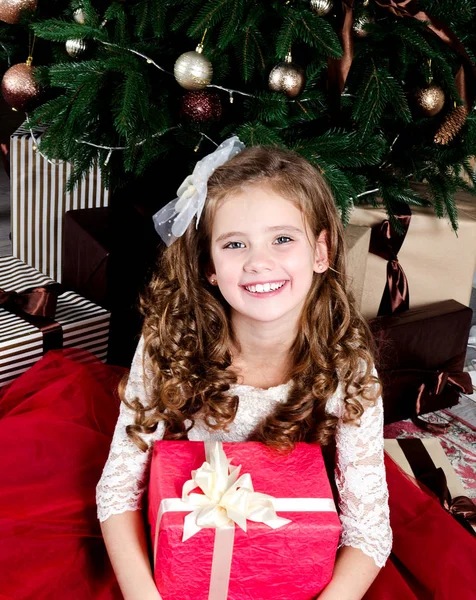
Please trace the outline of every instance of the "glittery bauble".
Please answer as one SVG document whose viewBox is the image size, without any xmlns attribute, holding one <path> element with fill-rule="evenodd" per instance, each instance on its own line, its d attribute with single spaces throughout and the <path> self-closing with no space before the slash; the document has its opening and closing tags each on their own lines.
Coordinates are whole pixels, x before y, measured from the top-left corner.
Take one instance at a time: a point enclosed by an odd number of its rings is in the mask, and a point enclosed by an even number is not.
<svg viewBox="0 0 476 600">
<path fill-rule="evenodd" d="M 185 94 L 181 100 L 181 114 L 187 119 L 195 123 L 201 123 L 220 119 L 222 112 L 222 108 L 220 98 L 217 93 L 203 90 L 201 91 L 193 91 Z"/>
<path fill-rule="evenodd" d="M 289 54 L 285 62 L 280 63 L 274 67 L 270 73 L 268 81 L 269 88 L 273 91 L 285 93 L 284 94 L 289 97 L 295 97 L 300 94 L 305 84 L 305 74 L 304 69 L 290 60 Z"/>
<path fill-rule="evenodd" d="M 77 8 L 73 13 L 73 18 L 75 22 L 79 24 L 84 25 L 86 20 L 85 15 L 85 14 L 82 8 Z"/>
<path fill-rule="evenodd" d="M 310 2 L 311 10 L 319 16 L 323 16 L 329 13 L 333 8 L 333 0 L 311 0 Z"/>
<path fill-rule="evenodd" d="M 79 56 L 85 52 L 87 48 L 87 44 L 84 40 L 76 39 L 67 40 L 65 45 L 67 53 L 72 57 L 75 58 Z"/>
<path fill-rule="evenodd" d="M 443 108 L 445 101 L 445 95 L 443 90 L 438 86 L 434 84 L 430 84 L 425 87 L 416 89 L 415 94 L 415 99 L 418 107 L 427 117 L 432 117 L 438 114 Z"/>
<path fill-rule="evenodd" d="M 3 77 L 1 87 L 3 96 L 6 102 L 12 107 L 19 110 L 25 110 L 30 107 L 39 98 L 40 90 L 39 86 L 35 81 L 33 73 L 34 68 L 26 63 L 20 63 L 7 70 Z"/>
<path fill-rule="evenodd" d="M 213 67 L 211 62 L 203 55 L 201 46 L 199 45 L 196 50 L 184 53 L 176 61 L 174 67 L 174 76 L 178 83 L 184 88 L 188 90 L 200 90 L 206 87 L 211 82 L 213 74 Z"/>
<path fill-rule="evenodd" d="M 366 29 L 367 25 L 374 22 L 373 17 L 366 13 L 363 13 L 355 20 L 352 27 L 354 34 L 358 37 L 363 38 L 369 35 L 369 33 Z"/>
<path fill-rule="evenodd" d="M 26 11 L 34 11 L 37 7 L 37 0 L 0 0 L 0 20 L 10 24 L 15 24 L 19 22 L 22 13 Z"/>
</svg>

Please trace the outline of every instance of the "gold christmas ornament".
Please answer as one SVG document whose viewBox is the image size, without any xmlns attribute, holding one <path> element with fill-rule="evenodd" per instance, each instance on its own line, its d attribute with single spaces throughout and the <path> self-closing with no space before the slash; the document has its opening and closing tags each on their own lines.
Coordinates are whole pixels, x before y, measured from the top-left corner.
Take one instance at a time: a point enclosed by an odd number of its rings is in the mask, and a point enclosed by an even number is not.
<svg viewBox="0 0 476 600">
<path fill-rule="evenodd" d="M 366 12 L 364 12 L 357 18 L 355 20 L 352 27 L 355 36 L 361 38 L 367 37 L 369 34 L 366 28 L 369 24 L 375 22 L 372 16 Z"/>
<path fill-rule="evenodd" d="M 17 24 L 19 21 L 23 12 L 35 11 L 37 7 L 37 0 L 0 0 L 0 20 L 10 24 Z"/>
<path fill-rule="evenodd" d="M 84 25 L 86 20 L 85 14 L 82 8 L 77 8 L 73 13 L 73 18 L 75 22 L 79 24 Z"/>
<path fill-rule="evenodd" d="M 34 77 L 34 71 L 30 59 L 25 63 L 21 63 L 13 66 L 7 70 L 3 77 L 1 85 L 2 94 L 6 102 L 13 108 L 17 110 L 25 110 L 30 107 L 39 97 L 40 93 L 40 89 Z"/>
<path fill-rule="evenodd" d="M 445 145 L 447 144 L 458 134 L 465 123 L 468 115 L 468 109 L 464 106 L 456 106 L 447 117 L 435 135 L 434 142 L 438 144 Z"/>
<path fill-rule="evenodd" d="M 203 55 L 203 45 L 199 44 L 195 51 L 186 52 L 177 59 L 174 66 L 174 76 L 178 83 L 185 89 L 194 91 L 202 89 L 211 83 L 213 72 L 213 66 L 209 59 Z"/>
<path fill-rule="evenodd" d="M 323 16 L 328 14 L 332 10 L 334 5 L 332 0 L 310 0 L 310 6 L 312 11 L 319 16 Z"/>
<path fill-rule="evenodd" d="M 305 83 L 305 73 L 303 68 L 292 62 L 292 57 L 290 52 L 289 52 L 284 62 L 282 62 L 277 65 L 271 70 L 268 81 L 268 85 L 270 90 L 283 93 L 287 96 L 292 98 L 298 96 L 303 90 Z"/>
<path fill-rule="evenodd" d="M 85 52 L 87 48 L 87 44 L 84 40 L 76 39 L 70 39 L 72 40 L 67 40 L 65 45 L 68 55 L 74 58 L 76 58 Z"/>
<path fill-rule="evenodd" d="M 418 88 L 415 92 L 415 99 L 419 110 L 429 117 L 432 117 L 438 114 L 443 108 L 445 101 L 445 95 L 443 90 L 437 85 L 433 84 L 430 84 L 422 88 Z"/>
</svg>

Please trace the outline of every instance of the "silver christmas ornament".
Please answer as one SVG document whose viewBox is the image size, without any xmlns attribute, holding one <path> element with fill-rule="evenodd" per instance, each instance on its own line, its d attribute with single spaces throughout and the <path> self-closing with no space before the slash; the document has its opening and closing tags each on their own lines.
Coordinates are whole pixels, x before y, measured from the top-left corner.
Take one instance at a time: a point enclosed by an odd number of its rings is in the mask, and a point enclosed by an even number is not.
<svg viewBox="0 0 476 600">
<path fill-rule="evenodd" d="M 82 8 L 77 8 L 73 13 L 73 18 L 75 22 L 79 24 L 84 25 L 86 20 L 85 15 L 85 14 Z"/>
<path fill-rule="evenodd" d="M 291 53 L 288 53 L 284 62 L 282 62 L 277 65 L 271 70 L 268 81 L 268 85 L 270 90 L 283 93 L 287 96 L 292 98 L 299 95 L 304 87 L 305 83 L 305 76 L 304 69 L 292 62 Z"/>
<path fill-rule="evenodd" d="M 312 11 L 319 16 L 323 16 L 328 14 L 332 10 L 334 5 L 332 0 L 310 0 L 310 6 Z"/>
<path fill-rule="evenodd" d="M 67 53 L 72 57 L 76 58 L 85 52 L 87 48 L 87 44 L 84 40 L 76 39 L 67 40 L 65 45 Z"/>
<path fill-rule="evenodd" d="M 363 38 L 368 36 L 369 34 L 366 28 L 368 24 L 374 22 L 373 17 L 368 14 L 369 13 L 364 12 L 355 20 L 352 27 L 354 34 L 358 37 Z"/>
<path fill-rule="evenodd" d="M 194 51 L 186 52 L 177 59 L 174 66 L 174 75 L 176 80 L 184 89 L 191 90 L 199 90 L 204 88 L 211 83 L 213 72 L 213 66 L 209 59 L 203 55 L 203 47 L 200 43 Z"/>
</svg>

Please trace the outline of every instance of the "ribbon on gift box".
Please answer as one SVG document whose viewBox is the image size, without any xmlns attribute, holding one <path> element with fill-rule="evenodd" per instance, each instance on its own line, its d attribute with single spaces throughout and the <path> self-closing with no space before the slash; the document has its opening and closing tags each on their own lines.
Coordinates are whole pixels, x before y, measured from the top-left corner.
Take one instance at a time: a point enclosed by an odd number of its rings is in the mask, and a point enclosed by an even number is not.
<svg viewBox="0 0 476 600">
<path fill-rule="evenodd" d="M 398 258 L 398 253 L 402 246 L 408 231 L 411 219 L 411 211 L 408 205 L 400 204 L 396 212 L 395 219 L 400 224 L 400 231 L 397 231 L 388 218 L 372 228 L 369 251 L 387 261 L 387 281 L 378 312 L 378 316 L 396 314 L 408 310 L 410 301 L 408 281 Z"/>
<path fill-rule="evenodd" d="M 61 287 L 57 282 L 43 286 L 39 286 L 30 288 L 21 292 L 0 290 L 0 307 L 18 316 L 39 329 L 43 336 L 43 352 L 62 347 L 63 342 L 62 327 L 54 318 L 56 311 L 57 302 Z"/>
<path fill-rule="evenodd" d="M 461 364 L 461 357 L 457 356 L 443 366 L 441 370 L 399 369 L 388 373 L 400 383 L 404 381 L 415 382 L 418 391 L 415 406 L 414 413 L 412 419 L 415 424 L 425 430 L 435 433 L 440 433 L 445 432 L 448 428 L 448 424 L 429 423 L 420 418 L 423 400 L 426 395 L 441 395 L 448 384 L 465 393 L 472 393 L 472 384 L 471 379 L 468 373 L 458 370 L 456 366 Z"/>
<path fill-rule="evenodd" d="M 420 439 L 414 438 L 407 438 L 397 440 L 411 468 L 416 479 L 437 496 L 443 508 L 453 516 L 472 535 L 476 534 L 472 524 L 476 526 L 476 505 L 468 496 L 460 495 L 453 498 L 449 490 L 445 473 L 441 467 L 436 467 L 430 454 Z"/>
<path fill-rule="evenodd" d="M 232 465 L 226 456 L 221 442 L 204 442 L 206 460 L 199 469 L 192 471 L 192 478 L 182 486 L 182 499 L 176 498 L 161 499 L 155 527 L 154 552 L 154 566 L 157 558 L 158 537 L 161 519 L 166 512 L 189 512 L 184 521 L 182 541 L 186 541 L 204 528 L 215 528 L 215 534 L 208 600 L 227 600 L 236 524 L 246 533 L 247 520 L 262 523 L 275 530 L 292 522 L 277 515 L 275 511 L 294 512 L 337 512 L 332 498 L 275 498 L 267 494 L 255 492 L 250 474 L 240 475 L 241 466 Z M 198 487 L 203 493 L 193 493 Z"/>
</svg>

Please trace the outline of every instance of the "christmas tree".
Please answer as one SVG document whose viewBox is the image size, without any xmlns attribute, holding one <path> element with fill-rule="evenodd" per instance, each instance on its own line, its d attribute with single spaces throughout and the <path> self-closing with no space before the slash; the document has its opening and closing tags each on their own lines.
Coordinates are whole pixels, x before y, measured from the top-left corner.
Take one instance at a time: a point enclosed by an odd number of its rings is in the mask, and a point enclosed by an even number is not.
<svg viewBox="0 0 476 600">
<path fill-rule="evenodd" d="M 412 181 L 427 182 L 436 215 L 448 217 L 457 228 L 454 194 L 459 188 L 474 192 L 475 175 L 469 159 L 476 153 L 476 119 L 472 109 L 476 88 L 474 57 L 476 49 L 475 0 L 290 0 L 136 0 L 104 2 L 81 0 L 65 8 L 59 2 L 11 1 L 0 8 L 0 19 L 12 24 L 0 28 L 0 38 L 21 30 L 36 38 L 32 73 L 42 90 L 31 94 L 42 103 L 27 117 L 31 126 L 47 125 L 40 150 L 48 156 L 73 162 L 72 185 L 98 159 L 111 186 L 153 170 L 165 204 L 196 161 L 230 135 L 237 134 L 246 145 L 275 144 L 294 149 L 312 162 L 323 174 L 332 189 L 343 220 L 347 222 L 355 203 L 381 202 L 392 216 L 400 203 L 421 204 L 427 201 L 411 188 Z M 10 91 L 8 70 L 1 86 L 12 106 L 18 101 L 18 86 Z"/>
</svg>

